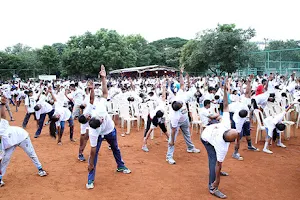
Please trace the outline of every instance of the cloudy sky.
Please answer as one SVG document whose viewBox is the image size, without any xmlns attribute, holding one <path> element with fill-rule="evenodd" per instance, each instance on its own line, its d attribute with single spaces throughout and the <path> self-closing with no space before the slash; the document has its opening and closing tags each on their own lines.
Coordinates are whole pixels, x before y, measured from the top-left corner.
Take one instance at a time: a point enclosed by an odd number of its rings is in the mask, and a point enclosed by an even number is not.
<svg viewBox="0 0 300 200">
<path fill-rule="evenodd" d="M 254 41 L 263 41 L 264 38 L 275 39 L 300 39 L 300 0 L 240 0 L 0 0 L 0 50 L 20 42 L 29 46 L 38 48 L 46 44 L 50 45 L 56 42 L 65 42 L 73 35 L 80 35 L 87 31 L 94 32 L 101 28 L 113 29 L 122 34 L 141 34 L 149 41 L 176 36 L 188 39 L 194 38 L 197 32 L 210 28 L 214 28 L 219 23 L 235 23 L 237 27 L 244 28 L 252 27 L 256 29 L 257 35 Z"/>
</svg>

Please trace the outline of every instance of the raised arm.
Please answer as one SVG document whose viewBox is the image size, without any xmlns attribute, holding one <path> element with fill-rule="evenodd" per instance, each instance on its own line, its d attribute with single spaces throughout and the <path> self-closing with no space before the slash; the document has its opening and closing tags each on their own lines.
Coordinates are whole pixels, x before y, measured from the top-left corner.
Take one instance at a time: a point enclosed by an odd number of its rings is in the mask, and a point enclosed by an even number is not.
<svg viewBox="0 0 300 200">
<path fill-rule="evenodd" d="M 162 101 L 165 102 L 166 98 L 166 81 L 164 80 L 162 84 Z"/>
<path fill-rule="evenodd" d="M 187 81 L 188 85 L 188 89 L 190 89 L 190 78 L 188 73 L 186 73 Z"/>
<path fill-rule="evenodd" d="M 225 79 L 224 87 L 224 91 L 223 104 L 223 112 L 229 112 L 228 101 L 228 93 L 227 95 L 228 85 L 227 87 L 228 83 L 228 78 Z"/>
<path fill-rule="evenodd" d="M 94 84 L 91 80 L 88 84 L 88 88 L 90 88 L 90 104 L 93 104 L 94 103 L 95 95 L 94 88 Z"/>
<path fill-rule="evenodd" d="M 107 99 L 108 95 L 107 83 L 106 80 L 106 73 L 104 65 L 101 65 L 101 69 L 99 73 L 101 80 L 102 85 L 102 89 L 103 97 Z"/>
<path fill-rule="evenodd" d="M 252 73 L 247 81 L 247 85 L 245 95 L 246 98 L 250 98 L 251 96 L 251 83 L 254 76 Z"/>
<path fill-rule="evenodd" d="M 51 95 L 52 98 L 54 102 L 57 102 L 57 100 L 54 94 L 53 93 L 52 87 L 50 86 L 49 85 L 48 91 Z"/>
<path fill-rule="evenodd" d="M 184 81 L 183 77 L 184 67 L 181 67 L 180 70 L 180 75 L 179 79 L 180 83 L 180 89 L 183 90 L 184 90 Z"/>
</svg>

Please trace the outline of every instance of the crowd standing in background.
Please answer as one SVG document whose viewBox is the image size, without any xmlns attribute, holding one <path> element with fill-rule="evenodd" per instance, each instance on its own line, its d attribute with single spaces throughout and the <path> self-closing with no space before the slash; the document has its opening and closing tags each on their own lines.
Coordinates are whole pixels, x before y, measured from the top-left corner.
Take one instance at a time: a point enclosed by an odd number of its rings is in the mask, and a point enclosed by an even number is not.
<svg viewBox="0 0 300 200">
<path fill-rule="evenodd" d="M 126 167 L 121 155 L 117 140 L 117 136 L 127 137 L 131 130 L 132 121 L 137 121 L 137 128 L 144 127 L 144 138 L 141 138 L 141 150 L 146 152 L 151 153 L 147 145 L 148 138 L 156 131 L 162 132 L 168 141 L 166 148 L 166 161 L 172 165 L 176 163 L 174 154 L 176 138 L 181 129 L 187 149 L 187 153 L 200 153 L 200 149 L 196 148 L 191 137 L 191 131 L 195 125 L 201 136 L 201 140 L 208 154 L 209 166 L 209 181 L 208 188 L 210 193 L 220 198 L 228 197 L 218 189 L 220 184 L 220 176 L 229 176 L 226 172 L 221 171 L 230 143 L 234 143 L 234 151 L 232 158 L 240 161 L 244 159 L 238 152 L 242 136 L 246 138 L 248 150 L 259 152 L 260 150 L 254 146 L 250 136 L 255 134 L 251 129 L 251 123 L 255 120 L 259 128 L 265 127 L 266 137 L 263 152 L 269 154 L 273 153 L 270 148 L 271 140 L 275 141 L 278 148 L 286 148 L 282 141 L 283 136 L 289 139 L 291 131 L 288 127 L 297 123 L 291 121 L 290 116 L 291 109 L 299 113 L 300 89 L 300 82 L 295 73 L 290 75 L 268 74 L 261 76 L 250 75 L 245 77 L 215 76 L 191 77 L 181 67 L 179 77 L 120 77 L 116 78 L 108 77 L 103 65 L 99 73 L 99 80 L 67 80 L 63 79 L 52 81 L 9 81 L 1 83 L 1 90 L 0 157 L 0 186 L 4 185 L 3 178 L 12 153 L 17 146 L 21 147 L 33 161 L 41 177 L 47 175 L 36 155 L 28 134 L 25 130 L 30 120 L 34 120 L 38 127 L 33 138 L 38 139 L 45 125 L 49 125 L 49 135 L 57 140 L 57 145 L 63 145 L 61 139 L 68 131 L 70 135 L 70 143 L 76 141 L 76 136 L 80 134 L 80 140 L 79 152 L 77 156 L 79 161 L 86 161 L 84 153 L 88 139 L 90 143 L 90 151 L 88 163 L 88 178 L 86 188 L 93 189 L 94 185 L 97 160 L 102 141 L 107 141 L 116 161 L 117 166 L 116 170 L 125 174 L 131 173 L 130 169 Z M 11 110 L 15 108 L 16 112 L 23 101 L 26 113 L 19 127 L 10 126 L 6 118 L 6 112 L 8 113 L 10 122 L 14 120 Z M 78 120 L 80 124 L 80 132 L 74 134 L 74 120 Z M 121 124 L 122 132 L 118 134 L 115 127 Z M 64 130 L 67 121 L 69 126 L 69 131 Z M 124 130 L 125 122 L 127 126 L 127 131 Z M 256 139 L 260 135 L 256 132 Z"/>
</svg>

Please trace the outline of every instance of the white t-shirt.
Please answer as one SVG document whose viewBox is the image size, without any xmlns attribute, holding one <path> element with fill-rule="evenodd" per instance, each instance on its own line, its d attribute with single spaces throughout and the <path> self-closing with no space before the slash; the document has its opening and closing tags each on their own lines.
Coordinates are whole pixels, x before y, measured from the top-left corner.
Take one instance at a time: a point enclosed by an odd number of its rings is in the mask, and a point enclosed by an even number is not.
<svg viewBox="0 0 300 200">
<path fill-rule="evenodd" d="M 266 92 L 262 94 L 260 94 L 254 97 L 255 101 L 256 100 L 257 105 L 261 106 L 262 108 L 266 108 L 265 107 L 267 104 L 269 96 L 269 94 L 270 93 Z"/>
<path fill-rule="evenodd" d="M 225 112 L 224 111 L 223 116 L 221 123 L 209 125 L 210 126 L 206 127 L 201 136 L 202 140 L 203 140 L 210 143 L 215 148 L 217 159 L 217 161 L 222 162 L 223 162 L 225 158 L 229 148 L 230 142 L 225 142 L 223 138 L 223 136 L 224 132 L 231 129 L 231 126 L 229 112 Z"/>
<path fill-rule="evenodd" d="M 26 94 L 25 102 L 25 106 L 27 106 L 27 109 L 28 113 L 33 113 L 35 112 L 34 108 L 36 104 L 36 101 L 34 97 L 32 95 L 31 97 L 27 95 Z"/>
<path fill-rule="evenodd" d="M 183 103 L 182 108 L 177 111 L 174 111 L 171 107 L 170 110 L 170 119 L 172 127 L 174 128 L 178 127 L 178 123 L 181 123 L 187 120 L 188 120 L 188 111 L 186 105 L 186 101 L 187 95 L 181 90 L 180 89 L 174 98 L 173 101 L 181 101 Z"/>
<path fill-rule="evenodd" d="M 77 88 L 76 90 L 72 92 L 72 96 L 74 103 L 74 105 L 80 105 L 84 103 L 84 97 L 85 93 L 81 90 Z"/>
<path fill-rule="evenodd" d="M 59 120 L 56 122 L 56 126 L 60 126 L 60 122 L 69 120 L 71 117 L 71 113 L 69 109 L 58 105 L 59 104 L 55 103 L 56 104 L 55 106 L 55 110 L 54 115 L 59 114 L 60 116 Z"/>
<path fill-rule="evenodd" d="M 1 119 L 0 124 L 0 136 L 2 137 L 3 149 L 7 149 L 15 145 L 19 144 L 26 139 L 29 135 L 27 131 L 20 127 L 14 126 L 10 126 L 7 120 L 3 119 Z"/>
<path fill-rule="evenodd" d="M 199 113 L 201 121 L 205 126 L 208 125 L 209 121 L 209 116 L 212 114 L 210 109 L 205 109 L 207 108 L 203 107 L 200 109 L 200 115 Z"/>
<path fill-rule="evenodd" d="M 273 131 L 276 127 L 276 124 L 282 121 L 286 113 L 287 112 L 283 112 L 283 113 L 278 114 L 274 116 L 270 116 L 266 118 L 265 118 L 263 122 L 265 126 L 268 130 L 268 135 L 271 137 L 273 137 Z"/>
<path fill-rule="evenodd" d="M 94 104 L 95 108 L 92 113 L 92 117 L 96 117 L 103 118 L 103 121 L 100 127 L 96 129 L 94 129 L 90 127 L 89 130 L 89 136 L 91 147 L 95 147 L 97 146 L 98 138 L 100 135 L 105 136 L 103 135 L 107 135 L 110 133 L 114 130 L 115 126 L 114 122 L 108 114 L 106 110 L 106 106 L 105 104 L 106 100 L 105 98 L 101 98 L 100 102 L 97 102 L 95 105 Z"/>
<path fill-rule="evenodd" d="M 51 112 L 53 110 L 53 106 L 48 103 L 44 101 L 40 101 L 36 103 L 38 104 L 36 105 L 40 104 L 41 105 L 41 109 L 40 110 L 35 112 L 36 118 L 38 120 L 40 119 L 40 115 L 43 114 L 45 114 Z"/>
</svg>

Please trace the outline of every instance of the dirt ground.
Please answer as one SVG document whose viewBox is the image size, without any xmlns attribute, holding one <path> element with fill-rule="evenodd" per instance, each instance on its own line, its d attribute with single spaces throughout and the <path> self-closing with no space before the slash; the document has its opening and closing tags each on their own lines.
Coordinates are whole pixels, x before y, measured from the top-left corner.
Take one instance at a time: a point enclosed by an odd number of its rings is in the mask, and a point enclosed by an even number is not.
<svg viewBox="0 0 300 200">
<path fill-rule="evenodd" d="M 208 179 L 208 163 L 207 154 L 203 145 L 199 140 L 199 136 L 194 130 L 192 138 L 196 147 L 201 149 L 201 154 L 190 154 L 186 152 L 186 146 L 181 134 L 176 142 L 174 158 L 178 164 L 170 165 L 164 160 L 167 148 L 167 143 L 164 136 L 160 136 L 160 130 L 155 130 L 155 139 L 149 141 L 150 152 L 146 153 L 141 150 L 143 131 L 139 131 L 134 127 L 129 135 L 125 137 L 120 137 L 120 128 L 118 128 L 118 142 L 125 165 L 133 171 L 129 175 L 116 172 L 116 164 L 106 142 L 103 143 L 100 151 L 96 175 L 95 186 L 94 190 L 87 190 L 85 186 L 87 179 L 87 162 L 80 163 L 77 159 L 79 144 L 80 129 L 77 121 L 75 125 L 75 136 L 77 140 L 74 144 L 69 141 L 69 132 L 66 128 L 62 146 L 58 146 L 54 140 L 48 136 L 48 127 L 44 128 L 41 135 L 38 139 L 33 138 L 36 129 L 36 125 L 32 116 L 27 128 L 38 156 L 44 168 L 49 174 L 45 177 L 39 177 L 33 164 L 24 152 L 19 147 L 14 153 L 4 178 L 6 185 L 0 189 L 0 199 L 15 200 L 20 199 L 24 200 L 43 199 L 98 199 L 109 200 L 120 199 L 143 200 L 166 200 L 218 199 L 209 194 L 207 187 Z M 300 192 L 300 161 L 299 157 L 300 149 L 300 138 L 292 138 L 285 142 L 287 149 L 272 146 L 273 155 L 268 155 L 262 152 L 250 152 L 246 150 L 247 144 L 243 139 L 240 152 L 245 161 L 237 161 L 231 158 L 234 146 L 232 144 L 223 165 L 223 170 L 229 173 L 228 177 L 221 177 L 220 190 L 226 194 L 229 199 L 238 199 L 242 200 L 251 199 L 278 199 L 293 200 L 298 199 Z M 25 115 L 23 105 L 17 113 L 13 113 L 16 120 L 11 125 L 20 126 Z M 84 153 L 85 157 L 89 155 L 90 148 L 88 143 Z M 256 145 L 262 150 L 263 140 Z M 296 130 L 298 136 L 300 131 Z"/>
</svg>

